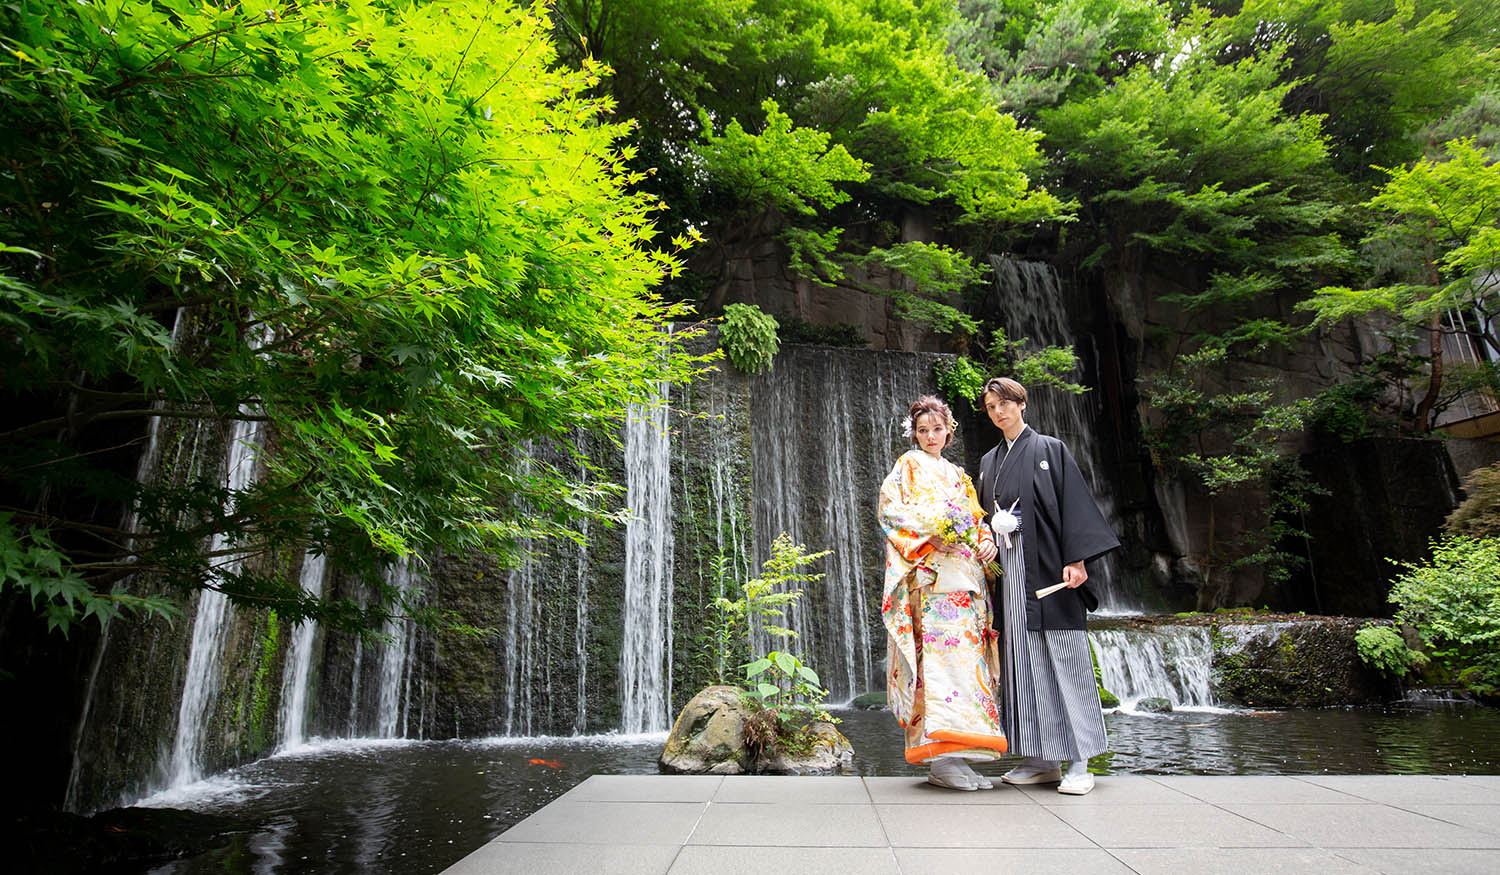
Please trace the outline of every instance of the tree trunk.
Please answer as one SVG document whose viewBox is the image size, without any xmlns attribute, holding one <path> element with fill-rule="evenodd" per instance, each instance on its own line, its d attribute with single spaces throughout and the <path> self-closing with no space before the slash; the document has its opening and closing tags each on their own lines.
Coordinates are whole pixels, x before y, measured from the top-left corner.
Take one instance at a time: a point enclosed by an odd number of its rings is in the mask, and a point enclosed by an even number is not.
<svg viewBox="0 0 1500 875">
<path fill-rule="evenodd" d="M 1434 426 L 1433 409 L 1440 395 L 1444 366 L 1444 358 L 1442 345 L 1441 316 L 1435 316 L 1428 327 L 1429 339 L 1429 367 L 1430 373 L 1429 386 L 1416 411 L 1416 417 L 1422 432 L 1431 432 Z"/>
</svg>

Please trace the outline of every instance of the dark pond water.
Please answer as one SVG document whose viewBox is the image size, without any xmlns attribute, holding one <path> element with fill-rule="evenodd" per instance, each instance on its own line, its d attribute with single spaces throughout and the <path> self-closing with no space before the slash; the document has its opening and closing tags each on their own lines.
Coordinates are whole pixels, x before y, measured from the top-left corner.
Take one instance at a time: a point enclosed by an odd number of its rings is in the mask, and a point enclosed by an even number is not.
<svg viewBox="0 0 1500 875">
<path fill-rule="evenodd" d="M 160 873 L 430 873 L 442 870 L 592 774 L 653 774 L 663 735 L 426 742 L 329 742 L 259 762 L 180 792 L 150 800 L 152 806 L 185 808 L 221 817 L 233 825 L 214 851 L 137 871 Z M 1500 710 L 1465 705 L 1412 704 L 1387 708 L 1268 712 L 1181 712 L 1165 715 L 1107 714 L 1112 752 L 1093 763 L 1099 773 L 1204 774 L 1500 774 Z M 924 771 L 902 760 L 899 733 L 887 712 L 842 711 L 837 713 L 857 752 L 855 771 L 862 775 L 918 775 Z"/>
</svg>

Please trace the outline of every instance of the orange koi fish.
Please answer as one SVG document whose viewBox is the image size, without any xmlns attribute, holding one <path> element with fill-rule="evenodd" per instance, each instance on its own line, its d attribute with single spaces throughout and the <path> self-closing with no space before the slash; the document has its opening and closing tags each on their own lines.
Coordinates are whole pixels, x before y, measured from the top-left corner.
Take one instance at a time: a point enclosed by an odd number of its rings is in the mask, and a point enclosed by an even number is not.
<svg viewBox="0 0 1500 875">
<path fill-rule="evenodd" d="M 562 768 L 565 764 L 559 761 L 534 758 L 529 760 L 529 764 L 536 765 L 541 765 L 551 769 L 557 769 Z"/>
</svg>

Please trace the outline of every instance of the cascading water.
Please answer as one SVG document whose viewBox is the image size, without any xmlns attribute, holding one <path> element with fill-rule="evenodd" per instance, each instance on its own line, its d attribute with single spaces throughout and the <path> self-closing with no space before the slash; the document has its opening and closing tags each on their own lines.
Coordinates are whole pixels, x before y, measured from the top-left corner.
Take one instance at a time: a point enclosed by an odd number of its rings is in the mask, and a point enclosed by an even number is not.
<svg viewBox="0 0 1500 875">
<path fill-rule="evenodd" d="M 772 369 L 756 379 L 752 401 L 751 430 L 756 562 L 769 557 L 771 541 L 782 531 L 811 551 L 833 550 L 815 569 L 825 574 L 790 611 L 787 626 L 799 634 L 787 647 L 798 652 L 819 673 L 832 702 L 844 701 L 880 685 L 885 640 L 875 610 L 883 584 L 884 538 L 874 511 L 879 486 L 898 456 L 909 447 L 898 426 L 913 399 L 933 392 L 932 369 L 936 356 L 788 346 L 779 353 Z M 763 639 L 755 644 L 762 650 L 776 645 Z M 962 465 L 956 449 L 949 456 Z"/>
<path fill-rule="evenodd" d="M 823 582 L 825 618 L 833 621 L 830 641 L 839 660 L 829 663 L 823 681 L 837 699 L 848 699 L 869 687 L 876 672 L 874 646 L 871 635 L 869 586 L 866 573 L 866 540 L 874 497 L 860 492 L 862 485 L 850 474 L 865 467 L 862 462 L 880 467 L 882 444 L 872 448 L 873 459 L 856 459 L 853 425 L 848 414 L 850 398 L 834 392 L 825 392 L 820 419 L 824 426 L 827 443 L 822 475 L 825 494 L 822 519 L 828 549 L 832 550 Z M 845 385 L 852 379 L 845 362 L 835 359 L 830 369 L 833 385 Z M 889 404 L 901 406 L 900 399 L 891 398 L 876 409 L 888 409 Z"/>
<path fill-rule="evenodd" d="M 1159 626 L 1148 629 L 1094 629 L 1089 634 L 1099 666 L 1102 686 L 1120 698 L 1122 710 L 1131 711 L 1142 698 L 1153 697 L 1166 699 L 1177 709 L 1217 708 L 1210 682 L 1214 649 L 1210 629 L 1199 626 Z"/>
<path fill-rule="evenodd" d="M 299 746 L 305 741 L 309 685 L 314 652 L 314 643 L 317 627 L 312 620 L 304 620 L 295 626 L 290 638 L 286 654 L 278 718 L 279 748 L 283 750 Z M 327 563 L 325 555 L 308 553 L 304 558 L 299 578 L 300 588 L 311 597 L 322 596 Z"/>
<path fill-rule="evenodd" d="M 506 631 L 504 659 L 506 678 L 503 727 L 506 735 L 534 735 L 533 678 L 538 672 L 536 655 L 539 637 L 532 632 L 542 624 L 541 602 L 536 591 L 536 559 L 529 554 L 520 566 L 510 572 L 506 588 Z M 528 542 L 522 548 L 531 549 Z"/>
<path fill-rule="evenodd" d="M 221 661 L 228 621 L 232 613 L 227 597 L 213 588 L 203 588 L 198 595 L 190 652 L 178 712 L 178 722 L 167 772 L 169 787 L 178 787 L 199 780 L 204 774 L 201 759 L 205 729 L 221 683 Z M 261 423 L 249 420 L 235 420 L 228 449 L 226 484 L 231 495 L 241 493 L 253 483 L 257 475 L 256 463 L 265 438 Z M 219 567 L 219 576 L 226 577 L 238 570 L 242 557 L 229 551 L 231 544 L 228 535 L 216 534 L 209 539 L 208 555 L 228 554 Z"/>
<path fill-rule="evenodd" d="M 404 737 L 405 731 L 403 721 L 409 696 L 411 646 L 414 640 L 410 629 L 411 621 L 403 616 L 389 618 L 384 624 L 383 631 L 387 639 L 381 649 L 376 736 L 382 738 Z M 388 573 L 388 583 L 404 597 L 413 589 L 413 575 L 409 560 L 403 558 L 393 564 Z"/>
<path fill-rule="evenodd" d="M 1008 338 L 1012 340 L 1030 339 L 1032 347 L 1058 346 L 1076 350 L 1079 341 L 1069 324 L 1061 282 L 1055 270 L 1048 264 L 992 255 L 990 259 L 995 277 L 995 301 Z M 1054 390 L 1028 392 L 1026 419 L 1034 428 L 1062 439 L 1070 449 L 1093 490 L 1097 503 L 1118 532 L 1116 501 L 1111 481 L 1102 475 L 1103 445 L 1097 437 L 1099 420 L 1093 408 L 1095 392 L 1080 395 Z M 1139 597 L 1120 590 L 1126 576 L 1120 573 L 1117 550 L 1091 564 L 1092 573 L 1104 578 L 1097 590 L 1101 600 L 1100 612 L 1107 614 L 1140 614 Z"/>
<path fill-rule="evenodd" d="M 387 626 L 382 644 L 308 625 L 283 629 L 284 650 L 270 670 L 269 739 L 283 751 L 314 734 L 394 738 L 421 732 L 526 735 L 617 730 L 627 733 L 664 732 L 672 716 L 674 684 L 701 683 L 706 666 L 697 641 L 704 628 L 674 629 L 674 610 L 698 623 L 712 622 L 711 599 L 726 594 L 713 572 L 715 553 L 728 559 L 724 587 L 753 575 L 782 530 L 811 550 L 834 550 L 813 569 L 825 573 L 787 620 L 802 637 L 785 645 L 821 673 L 835 703 L 879 686 L 885 640 L 876 613 L 883 570 L 883 536 L 874 513 L 876 491 L 897 456 L 910 446 L 900 435 L 900 420 L 913 398 L 933 392 L 933 355 L 787 346 L 770 373 L 752 379 L 728 372 L 671 392 L 663 384 L 657 404 L 632 409 L 620 442 L 579 447 L 598 467 L 625 482 L 631 517 L 621 528 L 595 527 L 588 545 L 542 543 L 530 561 L 505 571 L 474 557 L 439 557 L 434 565 L 435 584 L 446 594 L 481 597 L 498 580 L 506 591 L 486 606 L 502 636 L 492 649 L 454 649 L 403 621 Z M 183 715 L 207 710 L 215 715 L 205 742 L 184 729 L 182 751 L 208 744 L 201 763 L 216 767 L 267 751 L 245 744 L 252 727 L 226 699 L 231 690 L 251 703 L 245 683 L 214 688 L 230 660 L 266 652 L 266 625 L 244 610 L 215 624 L 207 607 L 197 619 L 209 628 L 235 623 L 219 665 L 211 671 L 213 648 L 199 643 L 193 673 L 206 680 L 181 684 Z M 175 425 L 173 449 L 162 453 L 161 467 L 186 472 L 190 457 L 221 443 L 211 428 Z M 303 588 L 365 600 L 364 590 L 309 555 L 302 565 Z M 234 490 L 246 488 L 253 436 L 244 423 L 231 442 L 236 449 Z M 138 785 L 127 793 L 160 790 L 165 774 L 141 780 L 138 771 L 118 777 L 85 775 L 99 787 Z M 455 657 L 474 667 L 473 684 L 449 685 L 430 674 Z M 84 741 L 93 746 L 130 703 L 112 700 Z M 518 455 L 530 463 L 569 464 L 564 451 L 532 446 Z M 412 567 L 397 566 L 388 581 L 399 590 L 409 586 Z M 188 651 L 184 628 L 177 643 L 180 661 Z M 173 725 L 165 714 L 163 738 L 170 744 Z"/>
<path fill-rule="evenodd" d="M 626 526 L 622 653 L 620 669 L 621 731 L 629 733 L 655 732 L 667 729 L 671 696 L 673 561 L 674 552 L 671 525 L 670 437 L 668 428 L 667 385 L 663 382 L 659 389 L 662 402 L 646 407 L 632 405 L 627 414 L 625 430 L 625 464 L 627 493 L 631 514 Z"/>
<path fill-rule="evenodd" d="M 591 626 L 590 621 L 589 587 L 590 569 L 587 545 L 589 541 L 590 528 L 589 521 L 585 519 L 580 530 L 582 541 L 577 546 L 577 560 L 575 578 L 575 648 L 574 653 L 577 669 L 577 684 L 574 705 L 573 733 L 581 736 L 587 729 L 588 701 L 587 689 L 588 679 L 588 645 Z"/>
</svg>

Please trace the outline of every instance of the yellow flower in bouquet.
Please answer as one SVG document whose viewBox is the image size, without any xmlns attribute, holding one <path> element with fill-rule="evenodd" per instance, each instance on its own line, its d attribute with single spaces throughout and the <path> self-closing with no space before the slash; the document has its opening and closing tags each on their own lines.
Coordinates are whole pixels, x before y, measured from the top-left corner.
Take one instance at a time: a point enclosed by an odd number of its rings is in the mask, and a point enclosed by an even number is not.
<svg viewBox="0 0 1500 875">
<path fill-rule="evenodd" d="M 934 519 L 934 530 L 945 543 L 959 548 L 959 552 L 977 561 L 981 538 L 980 520 L 971 512 L 954 502 L 948 501 L 943 505 L 941 514 Z M 1002 570 L 997 562 L 991 561 L 987 563 L 981 563 L 986 573 L 996 577 L 1000 576 Z"/>
</svg>

